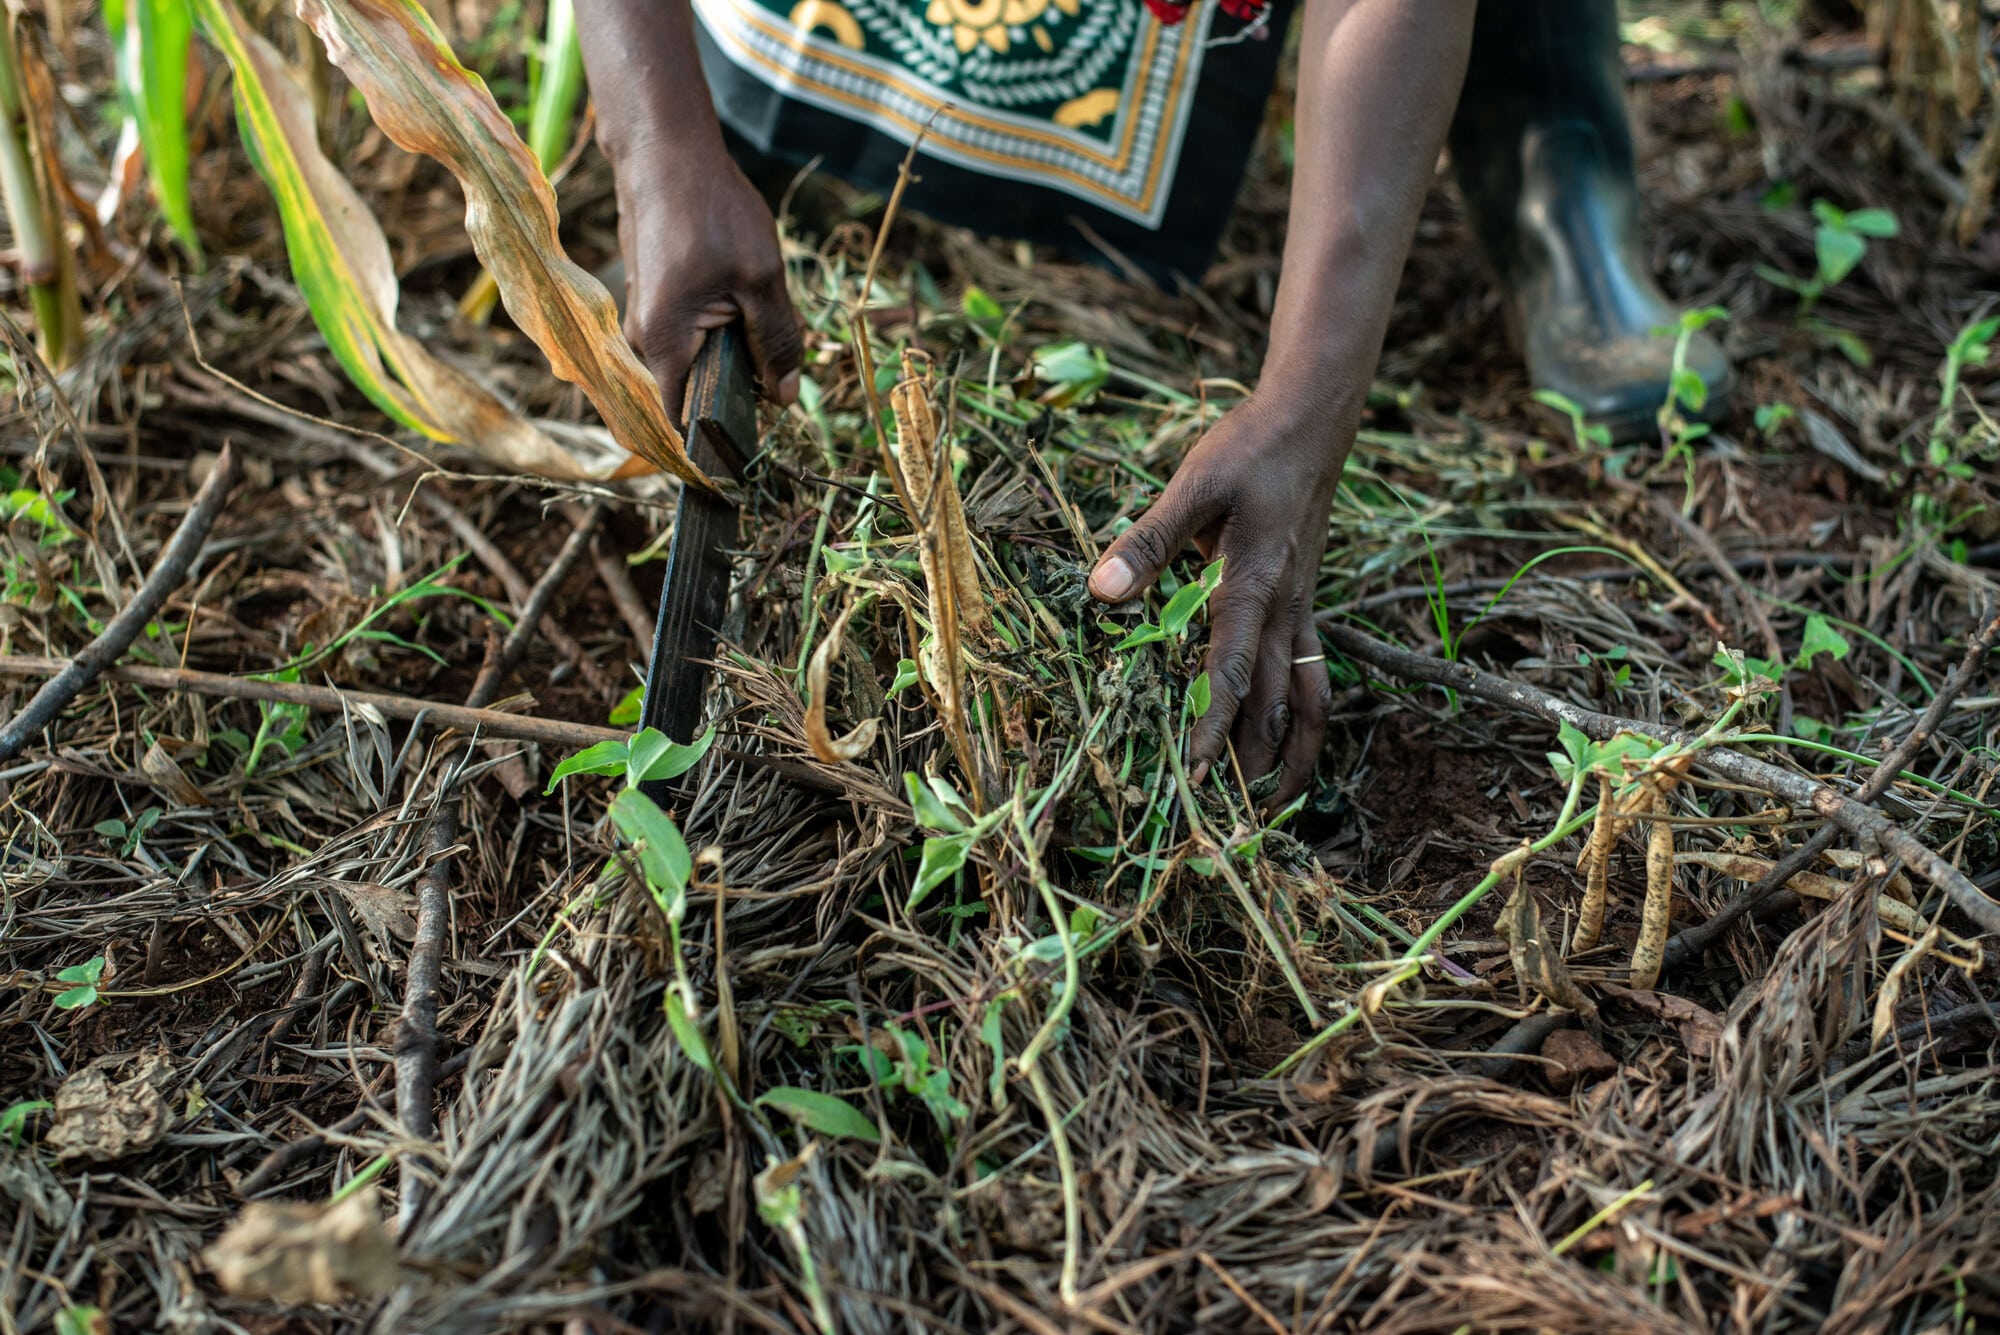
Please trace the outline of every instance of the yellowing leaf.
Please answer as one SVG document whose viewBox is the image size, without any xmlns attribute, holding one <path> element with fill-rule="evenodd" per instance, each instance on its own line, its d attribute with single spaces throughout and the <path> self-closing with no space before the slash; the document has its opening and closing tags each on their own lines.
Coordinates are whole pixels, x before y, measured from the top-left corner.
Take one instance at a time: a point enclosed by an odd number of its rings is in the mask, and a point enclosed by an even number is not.
<svg viewBox="0 0 2000 1335">
<path fill-rule="evenodd" d="M 276 199 L 295 280 L 329 348 L 358 389 L 398 423 L 433 440 L 471 448 L 509 468 L 570 480 L 607 476 L 612 470 L 589 468 L 463 373 L 432 356 L 423 345 L 394 326 L 399 289 L 387 242 L 378 223 L 351 184 L 319 149 L 309 92 L 276 50 L 246 23 L 234 0 L 191 0 L 204 32 L 232 67 L 238 120 L 248 152 Z"/>
<path fill-rule="evenodd" d="M 639 459 L 698 485 L 709 485 L 666 415 L 657 384 L 626 343 L 613 300 L 601 284 L 569 260 L 558 239 L 555 195 L 537 161 L 477 75 L 464 68 L 415 0 L 298 0 L 298 14 L 320 37 L 333 61 L 365 97 L 377 126 L 400 147 L 438 159 L 458 178 L 467 199 L 466 229 L 477 256 L 497 282 L 509 314 L 546 355 L 556 376 L 583 388 L 615 438 Z"/>
</svg>

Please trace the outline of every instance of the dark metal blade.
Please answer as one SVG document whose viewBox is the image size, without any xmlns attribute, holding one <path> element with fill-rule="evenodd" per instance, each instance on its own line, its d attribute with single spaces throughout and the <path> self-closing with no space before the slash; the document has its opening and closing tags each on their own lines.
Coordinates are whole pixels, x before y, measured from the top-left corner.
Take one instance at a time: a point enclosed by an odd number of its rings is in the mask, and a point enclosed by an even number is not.
<svg viewBox="0 0 2000 1335">
<path fill-rule="evenodd" d="M 692 742 L 700 727 L 710 670 L 705 663 L 713 658 L 730 593 L 730 550 L 737 544 L 740 515 L 734 500 L 684 484 L 677 512 L 642 709 L 642 726 L 656 727 L 676 742 Z M 710 333 L 689 375 L 684 416 L 689 456 L 704 473 L 722 483 L 740 479 L 747 461 L 755 452 L 757 433 L 755 383 L 740 325 Z M 659 801 L 669 793 L 648 792 Z"/>
</svg>

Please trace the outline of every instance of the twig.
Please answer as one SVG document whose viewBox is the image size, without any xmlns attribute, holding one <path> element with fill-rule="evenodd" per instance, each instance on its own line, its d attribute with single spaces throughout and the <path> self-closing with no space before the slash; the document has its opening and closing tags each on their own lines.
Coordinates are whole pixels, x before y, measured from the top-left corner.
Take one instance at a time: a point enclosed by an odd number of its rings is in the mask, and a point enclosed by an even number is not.
<svg viewBox="0 0 2000 1335">
<path fill-rule="evenodd" d="M 439 1039 L 436 1027 L 444 948 L 450 914 L 450 885 L 453 856 L 459 833 L 459 811 L 454 792 L 471 747 L 440 777 L 435 810 L 423 841 L 426 868 L 418 883 L 417 925 L 408 960 L 405 1000 L 398 1025 L 395 1052 L 397 1115 L 408 1138 L 428 1142 L 435 1133 L 434 1107 Z M 495 698 L 507 673 L 520 659 L 556 593 L 587 548 L 608 507 L 599 501 L 570 535 L 521 608 L 515 628 L 483 666 L 468 697 L 467 708 L 481 709 Z M 400 1186 L 399 1228 L 406 1237 L 421 1212 L 427 1193 L 420 1175 L 405 1172 Z"/>
<path fill-rule="evenodd" d="M 649 663 L 655 632 L 654 616 L 639 593 L 632 579 L 629 566 L 618 554 L 605 548 L 603 535 L 593 538 L 590 552 L 593 564 L 611 599 L 633 634 L 643 662 Z M 583 523 L 589 512 L 584 507 L 567 502 L 558 505 L 558 509 L 574 525 Z"/>
<path fill-rule="evenodd" d="M 1573 1027 L 1577 1024 L 1577 1015 L 1572 1011 L 1556 1009 L 1536 1012 L 1519 1020 L 1502 1035 L 1476 1064 L 1475 1069 L 1487 1079 L 1500 1080 L 1517 1064 L 1516 1058 L 1538 1053 L 1549 1037 L 1558 1030 Z"/>
<path fill-rule="evenodd" d="M 1811 778 L 1715 745 L 1701 749 L 1696 763 L 1724 778 L 1774 795 L 1796 806 L 1809 808 L 1858 838 L 1870 839 L 1940 890 L 1985 932 L 2000 933 L 2000 904 L 1982 894 L 1964 874 L 1882 813 Z M 1324 625 L 1320 632 L 1334 647 L 1356 659 L 1403 679 L 1434 683 L 1484 701 L 1552 722 L 1566 722 L 1600 742 L 1626 731 L 1670 743 L 1690 743 L 1694 735 L 1661 724 L 1617 717 L 1580 707 L 1538 689 L 1469 666 L 1399 649 L 1341 624 Z"/>
<path fill-rule="evenodd" d="M 226 442 L 213 468 L 140 589 L 112 619 L 101 634 L 59 670 L 0 732 L 0 764 L 14 757 L 84 689 L 117 661 L 158 613 L 169 595 L 183 583 L 238 477 L 240 466 L 236 451 Z"/>
<path fill-rule="evenodd" d="M 1470 578 L 1441 585 L 1402 585 L 1317 611 L 1316 619 L 1323 623 L 1402 602 L 1440 597 L 1453 598 L 1500 591 L 1518 582 L 1515 575 Z M 1768 570 L 1780 574 L 1802 569 L 1829 568 L 1853 563 L 1857 554 L 1834 552 L 1768 551 L 1729 558 L 1727 565 L 1734 571 L 1746 575 Z M 1544 569 L 1544 578 L 1580 584 L 1624 582 L 1650 576 L 1650 572 L 1629 563 L 1574 571 L 1559 571 Z M 1988 566 L 2000 560 L 2000 543 L 1989 543 L 1970 549 L 1965 556 L 1965 565 Z M 1679 567 L 1681 577 L 1691 578 L 1718 573 L 1714 565 L 1705 560 Z"/>
<path fill-rule="evenodd" d="M 1942 724 L 1954 701 L 1973 681 L 1982 660 L 2000 638 L 2000 614 L 1994 614 L 1970 640 L 1964 657 L 1951 671 L 1923 713 L 1897 747 L 1883 759 L 1853 801 L 1868 804 L 1880 798 Z M 1779 861 L 1763 878 L 1703 923 L 1685 929 L 1669 941 L 1663 955 L 1663 966 L 1671 968 L 1701 955 L 1734 924 L 1808 866 L 1833 843 L 1840 827 L 1830 823 Z"/>
<path fill-rule="evenodd" d="M 578 748 L 627 736 L 621 729 L 516 714 L 498 710 L 450 705 L 383 693 L 351 691 L 309 684 L 256 679 L 195 670 L 132 665 L 108 668 L 100 674 L 106 680 L 215 698 L 259 700 L 300 705 L 337 714 L 345 708 L 374 709 L 386 718 L 423 721 L 468 732 L 476 730 L 488 738 L 533 742 L 561 748 Z M 0 676 L 49 676 L 70 670 L 74 659 L 0 656 Z"/>
</svg>

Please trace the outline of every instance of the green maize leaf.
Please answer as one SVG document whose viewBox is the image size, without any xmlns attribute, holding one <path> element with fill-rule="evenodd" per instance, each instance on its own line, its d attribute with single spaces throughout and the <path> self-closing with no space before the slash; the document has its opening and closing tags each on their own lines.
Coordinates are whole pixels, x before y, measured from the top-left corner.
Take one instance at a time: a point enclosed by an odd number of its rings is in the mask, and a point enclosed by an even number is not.
<svg viewBox="0 0 2000 1335">
<path fill-rule="evenodd" d="M 329 349 L 357 388 L 398 424 L 437 442 L 469 447 L 507 468 L 568 480 L 599 479 L 615 475 L 618 463 L 587 464 L 516 414 L 464 373 L 432 356 L 422 343 L 395 328 L 399 287 L 383 230 L 352 185 L 319 147 L 309 91 L 276 50 L 249 25 L 233 0 L 190 0 L 203 32 L 232 67 L 238 121 L 246 151 L 277 202 L 294 278 Z"/>
<path fill-rule="evenodd" d="M 202 254 L 192 215 L 188 186 L 189 163 L 186 115 L 186 81 L 193 26 L 189 0 L 104 0 L 102 14 L 115 51 L 115 75 L 121 107 L 137 134 L 162 212 L 172 230 L 198 262 Z"/>
<path fill-rule="evenodd" d="M 555 168 L 569 145 L 571 121 L 584 84 L 584 71 L 572 0 L 550 0 L 544 31 L 544 49 L 532 97 L 527 144 L 545 174 Z"/>
</svg>

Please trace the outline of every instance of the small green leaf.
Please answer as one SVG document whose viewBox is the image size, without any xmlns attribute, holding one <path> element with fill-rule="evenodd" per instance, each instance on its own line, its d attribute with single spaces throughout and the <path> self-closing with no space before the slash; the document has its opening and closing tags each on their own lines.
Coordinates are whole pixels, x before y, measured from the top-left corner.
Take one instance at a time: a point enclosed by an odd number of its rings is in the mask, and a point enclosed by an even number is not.
<svg viewBox="0 0 2000 1335">
<path fill-rule="evenodd" d="M 97 988 L 92 985 L 87 984 L 64 991 L 55 998 L 54 1005 L 60 1009 L 71 1009 L 89 1006 L 98 1001 L 99 995 Z"/>
<path fill-rule="evenodd" d="M 698 740 L 686 745 L 674 742 L 656 729 L 646 728 L 633 737 L 626 766 L 628 786 L 669 780 L 680 776 L 700 761 L 715 740 L 715 731 L 712 726 Z"/>
<path fill-rule="evenodd" d="M 0 1142 L 17 1149 L 22 1142 L 24 1130 L 29 1119 L 39 1113 L 52 1111 L 54 1104 L 45 1100 L 23 1100 L 0 1110 Z"/>
<path fill-rule="evenodd" d="M 703 1036 L 695 1021 L 689 1015 L 678 986 L 668 987 L 664 1004 L 664 1011 L 675 1039 L 685 1056 L 700 1070 L 713 1073 L 714 1064 Z"/>
<path fill-rule="evenodd" d="M 918 680 L 919 669 L 915 659 L 904 658 L 899 660 L 894 678 L 886 693 L 887 698 L 893 698 L 902 691 L 916 684 Z"/>
<path fill-rule="evenodd" d="M 1036 378 L 1052 387 L 1042 397 L 1054 407 L 1071 407 L 1079 405 L 1095 395 L 1109 379 L 1110 367 L 1104 353 L 1079 340 L 1044 347 L 1034 352 L 1033 361 Z"/>
<path fill-rule="evenodd" d="M 1209 673 L 1205 671 L 1196 677 L 1189 687 L 1187 694 L 1188 716 L 1198 719 L 1205 716 L 1209 710 L 1212 698 L 1212 691 Z"/>
<path fill-rule="evenodd" d="M 1142 623 L 1124 636 L 1113 648 L 1113 652 L 1123 652 L 1147 644 L 1168 639 L 1167 633 L 1159 626 L 1149 623 Z"/>
<path fill-rule="evenodd" d="M 1679 402 L 1689 411 L 1698 413 L 1704 409 L 1708 396 L 1708 386 L 1696 371 L 1684 367 L 1672 372 L 1672 389 Z"/>
<path fill-rule="evenodd" d="M 1007 317 L 1005 309 L 986 291 L 975 285 L 969 285 L 961 296 L 960 309 L 969 321 L 990 337 L 998 337 L 1006 322 Z"/>
<path fill-rule="evenodd" d="M 1203 606 L 1220 582 L 1224 564 L 1223 559 L 1219 558 L 1204 569 L 1198 582 L 1181 587 L 1161 610 L 1160 629 L 1169 635 L 1178 636 L 1183 634 L 1197 611 Z"/>
<path fill-rule="evenodd" d="M 55 1323 L 55 1335 L 94 1335 L 101 1329 L 107 1329 L 101 1308 L 86 1306 L 65 1306 L 57 1315 Z"/>
<path fill-rule="evenodd" d="M 881 1142 L 881 1130 L 869 1116 L 839 1097 L 797 1087 L 779 1086 L 766 1091 L 755 1100 L 757 1106 L 775 1108 L 814 1131 L 827 1136 L 854 1138 L 873 1144 Z"/>
<path fill-rule="evenodd" d="M 1851 232 L 1830 226 L 1822 226 L 1815 233 L 1816 256 L 1821 276 L 1828 285 L 1838 284 L 1855 268 L 1866 253 L 1867 244 L 1864 238 Z"/>
<path fill-rule="evenodd" d="M 638 685 L 625 695 L 609 714 L 608 722 L 611 726 L 624 727 L 637 723 L 641 719 L 645 686 Z"/>
<path fill-rule="evenodd" d="M 990 1100 L 996 1109 L 1004 1107 L 1005 1091 L 1006 1052 L 1002 1026 L 1002 1020 L 1005 1004 L 1004 996 L 989 1001 L 985 1007 L 980 1030 L 982 1039 L 993 1055 L 993 1066 L 989 1083 Z"/>
<path fill-rule="evenodd" d="M 101 981 L 106 962 L 101 954 L 82 964 L 68 967 L 57 973 L 57 981 L 75 984 L 85 984 L 94 985 Z"/>
<path fill-rule="evenodd" d="M 926 829 L 963 833 L 967 828 L 966 824 L 952 808 L 958 804 L 949 801 L 932 787 L 928 786 L 915 773 L 905 772 L 906 789 L 918 824 Z"/>
<path fill-rule="evenodd" d="M 924 842 L 918 875 L 905 910 L 913 913 L 936 887 L 955 874 L 963 867 L 973 842 L 973 834 L 969 832 L 929 837 Z"/>
<path fill-rule="evenodd" d="M 1760 405 L 1756 410 L 1754 416 L 1755 425 L 1759 432 L 1768 436 L 1776 431 L 1795 416 L 1795 410 L 1787 403 Z"/>
<path fill-rule="evenodd" d="M 93 827 L 94 832 L 107 838 L 122 840 L 127 832 L 127 825 L 122 819 L 111 818 L 96 823 Z"/>
<path fill-rule="evenodd" d="M 1821 614 L 1810 614 L 1804 629 L 1801 650 L 1794 664 L 1801 668 L 1808 668 L 1816 656 L 1822 653 L 1830 654 L 1837 660 L 1844 659 L 1851 651 L 1851 643 Z"/>
<path fill-rule="evenodd" d="M 1864 236 L 1885 239 L 1898 237 L 1900 230 L 1898 219 L 1887 210 L 1879 208 L 1865 208 L 1845 214 L 1845 225 L 1848 230 Z"/>
<path fill-rule="evenodd" d="M 670 921 L 679 922 L 684 909 L 685 890 L 692 870 L 692 860 L 685 841 L 673 822 L 654 802 L 637 789 L 625 789 L 614 800 L 609 811 L 612 821 L 635 851 L 648 884 Z"/>
<path fill-rule="evenodd" d="M 563 779 L 573 774 L 614 775 L 626 769 L 629 747 L 624 740 L 610 739 L 593 745 L 565 759 L 558 765 L 548 781 L 545 794 L 551 793 Z"/>
</svg>

